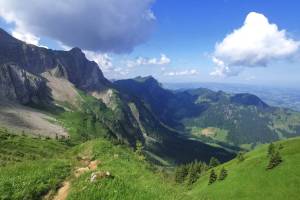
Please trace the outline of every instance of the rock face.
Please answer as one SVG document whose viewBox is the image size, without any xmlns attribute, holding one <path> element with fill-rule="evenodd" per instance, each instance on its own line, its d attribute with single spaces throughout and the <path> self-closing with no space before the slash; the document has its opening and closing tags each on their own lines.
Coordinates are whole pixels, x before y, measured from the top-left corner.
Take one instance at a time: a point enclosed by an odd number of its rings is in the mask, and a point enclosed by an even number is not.
<svg viewBox="0 0 300 200">
<path fill-rule="evenodd" d="M 16 100 L 23 104 L 31 103 L 35 103 L 37 104 L 47 100 L 47 90 L 45 82 L 42 78 L 25 71 L 17 65 L 13 64 L 2 64 L 0 67 L 0 97 L 5 98 L 9 100 Z"/>
<path fill-rule="evenodd" d="M 104 77 L 98 65 L 94 62 L 87 59 L 82 51 L 78 48 L 74 48 L 69 51 L 56 51 L 27 44 L 14 38 L 4 31 L 5 30 L 0 29 L 0 53 L 1 77 L 1 90 L 2 88 L 1 95 L 11 99 L 15 99 L 23 103 L 27 103 L 40 95 L 38 91 L 45 85 L 41 74 L 45 72 L 49 72 L 54 76 L 67 79 L 79 89 L 89 92 L 99 92 L 104 90 L 110 86 L 110 82 L 106 79 Z"/>
</svg>

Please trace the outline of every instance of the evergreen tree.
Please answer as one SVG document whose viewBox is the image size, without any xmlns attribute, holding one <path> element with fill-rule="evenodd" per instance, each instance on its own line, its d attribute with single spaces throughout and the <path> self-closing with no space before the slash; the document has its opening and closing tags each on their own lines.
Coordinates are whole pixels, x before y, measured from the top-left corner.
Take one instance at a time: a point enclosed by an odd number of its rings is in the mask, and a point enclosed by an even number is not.
<svg viewBox="0 0 300 200">
<path fill-rule="evenodd" d="M 188 175 L 188 185 L 191 185 L 196 182 L 199 177 L 199 173 L 197 165 L 199 164 L 197 163 L 192 163 L 189 168 Z"/>
<path fill-rule="evenodd" d="M 210 160 L 209 164 L 209 168 L 213 168 L 219 165 L 220 163 L 218 159 L 214 157 L 213 156 Z"/>
<path fill-rule="evenodd" d="M 223 167 L 220 172 L 219 179 L 219 180 L 223 180 L 227 177 L 228 173 L 228 171 Z"/>
<path fill-rule="evenodd" d="M 282 162 L 282 159 L 280 155 L 279 151 L 277 151 L 271 155 L 268 166 L 267 165 L 267 169 L 272 169 L 277 166 Z"/>
<path fill-rule="evenodd" d="M 268 148 L 268 156 L 272 156 L 275 152 L 275 145 L 272 143 L 271 142 Z"/>
<path fill-rule="evenodd" d="M 142 143 L 139 141 L 137 141 L 136 144 L 136 148 L 135 152 L 138 156 L 140 160 L 144 160 L 145 158 L 143 152 L 144 148 Z"/>
<path fill-rule="evenodd" d="M 201 166 L 201 173 L 204 173 L 209 170 L 209 167 L 204 161 Z"/>
<path fill-rule="evenodd" d="M 216 181 L 217 179 L 217 175 L 214 170 L 213 168 L 210 173 L 209 179 L 209 183 L 208 184 L 210 185 Z"/>
<path fill-rule="evenodd" d="M 175 181 L 178 183 L 182 183 L 184 182 L 186 177 L 188 174 L 188 167 L 184 165 L 180 165 L 182 166 L 178 166 L 175 171 Z"/>
<path fill-rule="evenodd" d="M 245 160 L 244 153 L 243 152 L 239 152 L 237 156 L 238 161 L 241 162 Z"/>
</svg>

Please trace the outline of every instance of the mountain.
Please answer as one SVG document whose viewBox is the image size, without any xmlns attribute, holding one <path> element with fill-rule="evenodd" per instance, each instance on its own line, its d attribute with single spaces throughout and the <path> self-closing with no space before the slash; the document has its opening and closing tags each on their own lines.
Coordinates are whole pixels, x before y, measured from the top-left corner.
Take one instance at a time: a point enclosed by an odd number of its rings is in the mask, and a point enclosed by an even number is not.
<svg viewBox="0 0 300 200">
<path fill-rule="evenodd" d="M 4 31 L 0 29 L 0 62 L 1 70 L 6 73 L 1 73 L 1 90 L 3 91 L 2 96 L 11 99 L 15 99 L 25 104 L 31 102 L 38 103 L 36 99 L 40 100 L 38 91 L 44 90 L 44 88 L 39 89 L 40 87 L 44 87 L 47 81 L 42 77 L 46 74 L 50 74 L 56 77 L 67 79 L 71 83 L 77 88 L 89 92 L 98 92 L 104 90 L 110 85 L 109 80 L 105 79 L 101 71 L 95 62 L 87 60 L 82 51 L 78 48 L 74 48 L 69 51 L 56 51 L 27 44 L 14 38 Z M 22 92 L 18 94 L 12 95 L 10 94 L 20 92 L 20 87 L 26 88 L 25 95 Z M 12 83 L 7 89 L 6 86 L 5 81 L 9 81 Z M 27 93 L 30 97 L 25 97 Z M 19 70 L 19 74 L 15 72 Z"/>
<path fill-rule="evenodd" d="M 162 123 L 158 117 L 139 99 L 133 98 L 125 92 L 121 92 L 109 81 L 104 76 L 97 63 L 88 60 L 79 48 L 74 48 L 69 51 L 58 51 L 27 44 L 14 38 L 4 31 L 0 29 L 0 124 L 14 131 L 21 133 L 33 133 L 37 135 L 44 134 L 49 137 L 66 137 L 66 131 L 74 144 L 99 137 L 107 137 L 135 148 L 138 142 L 144 144 L 148 155 L 151 159 L 168 161 L 172 163 L 188 162 L 195 159 L 207 161 L 213 156 L 225 161 L 231 158 L 235 155 L 220 148 L 214 147 L 201 142 L 182 137 L 178 132 Z M 67 129 L 63 132 L 62 128 Z"/>
<path fill-rule="evenodd" d="M 298 135 L 300 131 L 300 114 L 294 111 L 270 106 L 254 95 L 246 93 L 236 94 L 228 94 L 222 91 L 216 92 L 204 88 L 175 91 L 164 89 L 161 85 L 151 77 L 144 78 L 138 77 L 133 79 L 115 81 L 114 83 L 119 90 L 126 92 L 137 98 L 142 99 L 148 107 L 163 122 L 168 126 L 173 127 L 179 130 L 185 135 L 204 141 L 210 142 L 225 143 L 249 148 L 261 143 L 265 143 Z"/>
</svg>

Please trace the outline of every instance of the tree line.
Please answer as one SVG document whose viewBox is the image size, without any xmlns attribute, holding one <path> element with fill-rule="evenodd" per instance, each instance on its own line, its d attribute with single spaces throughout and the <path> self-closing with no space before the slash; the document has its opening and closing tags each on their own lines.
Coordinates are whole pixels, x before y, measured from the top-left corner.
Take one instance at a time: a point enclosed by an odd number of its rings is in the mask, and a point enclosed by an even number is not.
<svg viewBox="0 0 300 200">
<path fill-rule="evenodd" d="M 220 162 L 216 158 L 212 157 L 208 165 L 204 162 L 195 161 L 191 163 L 181 165 L 176 167 L 175 172 L 175 181 L 180 184 L 182 184 L 186 183 L 187 185 L 191 185 L 195 183 L 198 179 L 209 171 L 210 171 L 208 183 L 209 186 L 218 180 L 220 181 L 225 180 L 228 175 L 228 170 L 224 167 L 223 166 L 220 170 L 218 175 L 215 168 L 215 167 L 219 166 Z M 283 147 L 281 143 L 277 148 L 272 142 L 268 147 L 267 153 L 267 157 L 270 159 L 266 168 L 268 170 L 272 169 L 279 165 L 283 160 L 280 154 L 280 151 Z M 239 152 L 236 157 L 236 158 L 239 164 L 245 160 L 245 152 Z"/>
<path fill-rule="evenodd" d="M 208 171 L 211 170 L 211 174 L 209 180 L 209 184 L 211 184 L 217 180 L 223 180 L 227 177 L 228 171 L 223 167 L 221 170 L 219 175 L 219 179 L 215 172 L 214 168 L 220 165 L 220 164 L 219 160 L 214 157 L 212 157 L 208 165 L 204 162 L 195 161 L 191 163 L 181 165 L 175 168 L 175 181 L 180 184 L 186 183 L 189 186 L 193 184 L 202 176 Z"/>
</svg>

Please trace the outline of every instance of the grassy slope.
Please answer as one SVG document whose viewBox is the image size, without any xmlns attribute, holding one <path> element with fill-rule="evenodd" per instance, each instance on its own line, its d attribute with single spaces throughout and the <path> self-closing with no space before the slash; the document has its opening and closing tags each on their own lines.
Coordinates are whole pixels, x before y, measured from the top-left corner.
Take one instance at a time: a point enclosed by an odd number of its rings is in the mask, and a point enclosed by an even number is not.
<svg viewBox="0 0 300 200">
<path fill-rule="evenodd" d="M 139 160 L 137 156 L 129 149 L 127 147 L 114 145 L 107 141 L 102 139 L 98 139 L 86 143 L 78 147 L 77 151 L 79 152 L 82 150 L 87 151 L 89 148 L 93 158 L 94 157 L 102 162 L 98 167 L 98 170 L 111 172 L 114 177 L 101 180 L 95 183 L 91 183 L 89 180 L 91 172 L 81 176 L 79 179 L 75 179 L 72 183 L 72 188 L 68 200 L 77 199 L 86 199 L 90 200 L 107 199 L 120 199 L 125 200 L 144 199 L 142 200 L 151 199 L 184 199 L 183 193 L 183 189 L 176 186 L 170 181 L 166 180 L 164 182 L 160 174 L 152 172 L 151 167 L 146 162 Z"/>
<path fill-rule="evenodd" d="M 0 200 L 8 199 L 6 200 L 29 199 L 33 200 L 36 199 L 40 199 L 44 195 L 50 190 L 53 189 L 55 190 L 64 179 L 69 173 L 69 167 L 68 163 L 64 160 L 58 160 L 57 159 L 53 160 L 26 161 L 25 162 L 0 168 Z"/>
<path fill-rule="evenodd" d="M 54 140 L 47 139 L 43 139 L 35 138 L 28 136 L 12 135 L 14 134 L 9 133 L 4 129 L 0 129 L 0 166 L 4 166 L 10 164 L 30 160 L 36 160 L 44 158 L 51 158 L 66 151 L 68 147 L 62 143 Z"/>
<path fill-rule="evenodd" d="M 277 199 L 292 199 L 290 200 L 298 199 L 300 194 L 299 188 L 300 182 L 300 138 L 296 138 L 278 142 L 276 144 L 282 144 L 284 148 L 280 150 L 284 162 L 277 167 L 271 170 L 265 170 L 268 163 L 268 159 L 266 155 L 267 150 L 267 146 L 264 146 L 257 149 L 246 154 L 246 160 L 240 163 L 236 159 L 231 161 L 217 168 L 218 173 L 220 169 L 223 166 L 228 170 L 229 176 L 223 181 L 218 181 L 208 187 L 208 175 L 202 177 L 189 193 L 191 196 L 195 196 L 201 199 L 208 199 L 212 200 L 225 199 L 247 199 L 251 200 L 258 199 L 268 199 L 272 200 Z"/>
<path fill-rule="evenodd" d="M 0 171 L 0 200 L 8 199 L 10 200 L 19 199 L 38 199 L 50 190 L 55 190 L 70 172 L 70 164 L 68 160 L 64 159 L 62 155 L 68 148 L 67 146 L 57 141 L 20 136 L 15 135 L 8 133 L 4 130 L 0 130 L 0 164 L 1 162 Z"/>
</svg>

